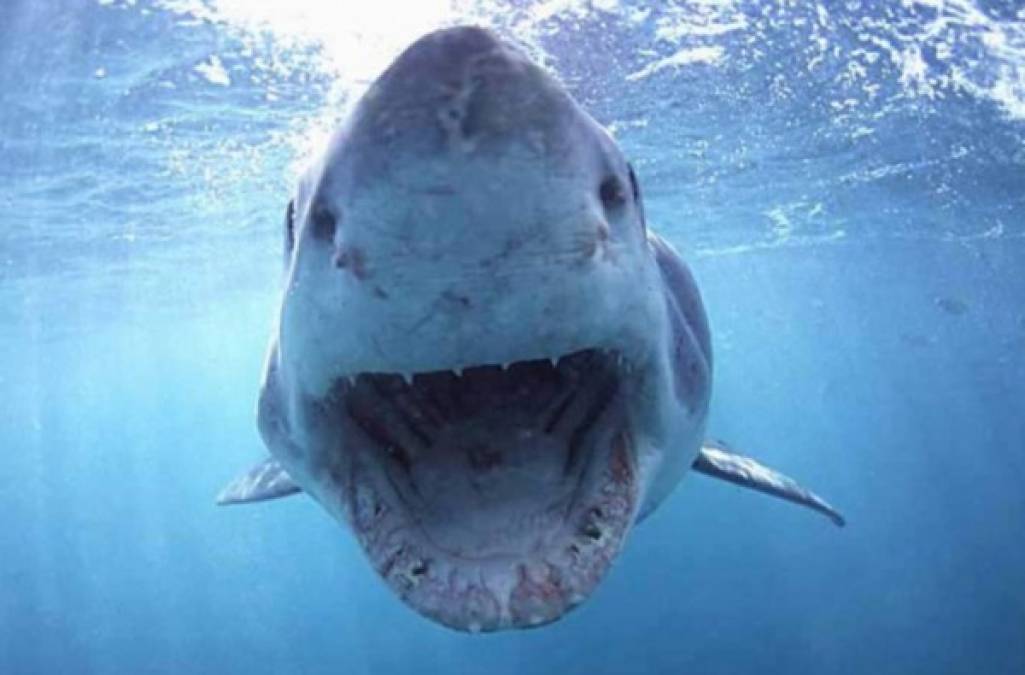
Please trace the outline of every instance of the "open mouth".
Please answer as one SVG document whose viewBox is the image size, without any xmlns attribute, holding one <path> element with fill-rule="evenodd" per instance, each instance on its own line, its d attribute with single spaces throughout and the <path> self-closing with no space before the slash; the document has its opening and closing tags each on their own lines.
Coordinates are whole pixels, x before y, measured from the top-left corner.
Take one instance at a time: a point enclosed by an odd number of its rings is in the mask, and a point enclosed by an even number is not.
<svg viewBox="0 0 1025 675">
<path fill-rule="evenodd" d="M 539 625 L 556 619 L 583 600 L 601 580 L 619 550 L 634 517 L 637 498 L 634 455 L 626 410 L 629 365 L 614 351 L 588 349 L 557 358 L 407 375 L 368 373 L 338 380 L 332 398 L 344 412 L 346 512 L 355 532 L 375 568 L 405 602 L 423 614 L 453 628 L 476 631 Z"/>
</svg>

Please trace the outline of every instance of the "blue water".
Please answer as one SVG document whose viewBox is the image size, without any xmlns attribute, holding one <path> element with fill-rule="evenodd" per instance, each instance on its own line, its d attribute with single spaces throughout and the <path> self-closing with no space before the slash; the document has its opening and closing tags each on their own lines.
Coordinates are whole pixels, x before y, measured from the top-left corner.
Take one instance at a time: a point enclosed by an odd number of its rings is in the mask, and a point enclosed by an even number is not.
<svg viewBox="0 0 1025 675">
<path fill-rule="evenodd" d="M 1025 10 L 1016 1 L 676 2 L 425 2 L 413 9 L 385 0 L 344 9 L 309 1 L 71 0 L 50 3 L 4 0 L 0 19 L 0 673 L 988 673 L 1025 674 Z M 435 626 L 408 610 L 379 582 L 351 537 L 311 501 L 300 497 L 246 508 L 217 509 L 212 498 L 230 477 L 262 456 L 253 411 L 261 361 L 278 299 L 282 215 L 297 168 L 368 80 L 410 39 L 454 20 L 484 23 L 523 41 L 618 138 L 640 173 L 650 221 L 682 250 L 694 269 L 710 312 L 717 366 L 711 429 L 715 435 L 812 485 L 846 512 L 846 530 L 785 503 L 692 475 L 633 537 L 612 573 L 584 607 L 543 630 L 472 637 Z"/>
</svg>

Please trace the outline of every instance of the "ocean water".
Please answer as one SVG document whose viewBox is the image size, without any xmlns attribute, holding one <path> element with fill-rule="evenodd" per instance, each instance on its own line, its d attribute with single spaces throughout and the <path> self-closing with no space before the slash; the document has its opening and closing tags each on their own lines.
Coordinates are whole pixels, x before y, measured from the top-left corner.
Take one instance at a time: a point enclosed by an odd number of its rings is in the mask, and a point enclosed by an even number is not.
<svg viewBox="0 0 1025 675">
<path fill-rule="evenodd" d="M 331 3 L 308 0 L 4 0 L 0 6 L 0 674 L 54 673 L 1025 673 L 1025 8 L 1013 0 L 778 2 L 591 0 Z M 537 630 L 470 637 L 432 624 L 404 607 L 377 578 L 350 535 L 307 498 L 226 510 L 212 504 L 221 485 L 264 454 L 253 419 L 261 362 L 279 297 L 282 214 L 297 172 L 356 95 L 404 45 L 430 29 L 463 21 L 488 25 L 526 45 L 617 138 L 641 177 L 650 224 L 678 246 L 696 273 L 710 314 L 717 365 L 711 432 L 812 487 L 844 510 L 850 524 L 842 531 L 800 508 L 693 475 L 634 533 L 619 561 L 591 599 L 561 621 Z"/>
</svg>

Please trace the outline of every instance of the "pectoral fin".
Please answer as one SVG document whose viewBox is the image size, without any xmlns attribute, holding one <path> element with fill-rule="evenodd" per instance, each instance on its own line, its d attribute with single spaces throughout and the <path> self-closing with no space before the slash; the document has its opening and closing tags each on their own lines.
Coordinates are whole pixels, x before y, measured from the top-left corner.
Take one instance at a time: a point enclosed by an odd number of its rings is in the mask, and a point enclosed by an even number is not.
<svg viewBox="0 0 1025 675">
<path fill-rule="evenodd" d="M 237 477 L 222 490 L 217 497 L 217 505 L 225 505 L 247 503 L 276 499 L 298 493 L 302 490 L 292 479 L 278 461 L 272 458 L 268 458 L 255 466 L 245 473 Z"/>
<path fill-rule="evenodd" d="M 827 516 L 838 526 L 845 526 L 845 518 L 829 504 L 815 494 L 799 485 L 796 481 L 747 457 L 734 454 L 722 443 L 715 441 L 706 441 L 692 467 L 695 471 L 745 487 L 760 491 L 813 509 Z"/>
</svg>

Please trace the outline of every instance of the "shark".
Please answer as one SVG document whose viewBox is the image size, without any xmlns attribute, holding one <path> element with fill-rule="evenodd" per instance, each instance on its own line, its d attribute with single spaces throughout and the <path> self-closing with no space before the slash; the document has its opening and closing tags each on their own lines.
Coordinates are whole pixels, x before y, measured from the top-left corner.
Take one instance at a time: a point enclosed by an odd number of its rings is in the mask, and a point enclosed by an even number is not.
<svg viewBox="0 0 1025 675">
<path fill-rule="evenodd" d="M 555 621 L 589 597 L 608 572 L 635 526 L 658 507 L 690 471 L 804 505 L 843 526 L 845 520 L 830 504 L 788 477 L 705 436 L 714 369 L 709 325 L 696 280 L 676 249 L 647 224 L 638 176 L 614 140 L 527 51 L 481 27 L 460 26 L 429 33 L 410 45 L 369 87 L 298 184 L 284 216 L 285 284 L 258 398 L 258 431 L 270 455 L 229 483 L 217 498 L 220 504 L 253 503 L 305 493 L 352 531 L 374 570 L 404 603 L 431 620 L 460 631 L 483 632 L 539 626 Z"/>
</svg>

